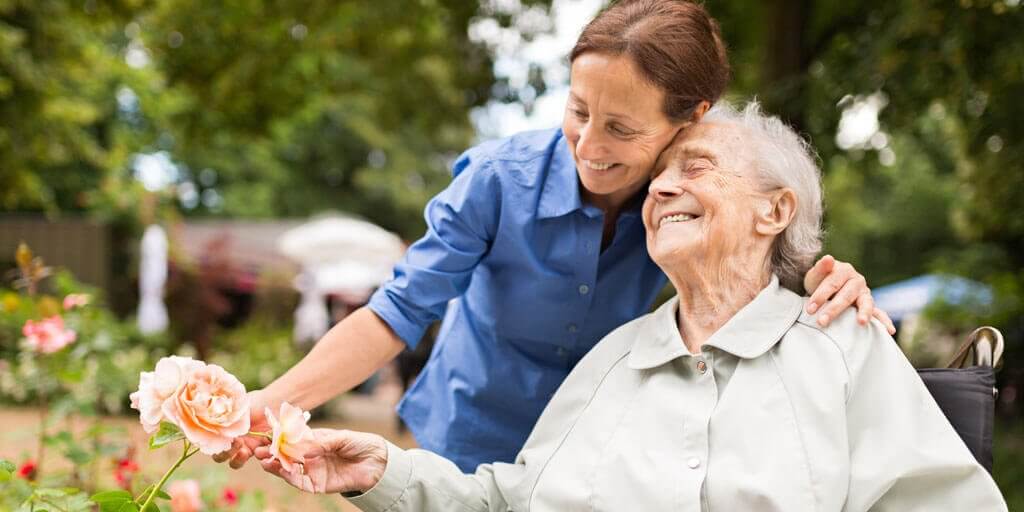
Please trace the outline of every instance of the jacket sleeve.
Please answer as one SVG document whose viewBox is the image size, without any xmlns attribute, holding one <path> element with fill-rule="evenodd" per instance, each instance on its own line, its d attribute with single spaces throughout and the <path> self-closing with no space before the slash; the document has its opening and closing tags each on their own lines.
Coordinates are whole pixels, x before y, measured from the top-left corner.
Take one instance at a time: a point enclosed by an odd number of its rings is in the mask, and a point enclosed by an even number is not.
<svg viewBox="0 0 1024 512">
<path fill-rule="evenodd" d="M 1007 507 L 997 486 L 988 473 L 974 458 L 939 408 L 918 375 L 895 342 L 876 320 L 869 328 L 856 325 L 855 315 L 851 313 L 838 318 L 836 329 L 846 335 L 842 343 L 850 378 L 847 390 L 847 422 L 851 464 L 848 496 L 843 510 L 853 512 L 873 510 L 886 511 L 964 510 L 1006 511 Z"/>
<path fill-rule="evenodd" d="M 358 496 L 347 499 L 365 512 L 419 511 L 428 512 L 504 512 L 510 509 L 499 480 L 507 475 L 513 477 L 526 469 L 522 464 L 501 464 L 503 477 L 496 475 L 494 465 L 484 464 L 478 467 L 475 474 L 463 474 L 455 464 L 439 455 L 420 449 L 404 450 L 388 442 L 388 464 L 381 479 L 373 488 Z"/>
<path fill-rule="evenodd" d="M 384 320 L 408 346 L 415 348 L 428 326 L 443 315 L 448 301 L 464 292 L 477 265 L 487 254 L 496 235 L 501 205 L 501 187 L 491 159 L 477 151 L 469 151 L 455 162 L 456 176 L 448 187 L 429 201 L 425 209 L 427 230 L 423 237 L 410 246 L 403 258 L 394 268 L 393 278 L 377 290 L 369 300 L 368 307 Z"/>
</svg>

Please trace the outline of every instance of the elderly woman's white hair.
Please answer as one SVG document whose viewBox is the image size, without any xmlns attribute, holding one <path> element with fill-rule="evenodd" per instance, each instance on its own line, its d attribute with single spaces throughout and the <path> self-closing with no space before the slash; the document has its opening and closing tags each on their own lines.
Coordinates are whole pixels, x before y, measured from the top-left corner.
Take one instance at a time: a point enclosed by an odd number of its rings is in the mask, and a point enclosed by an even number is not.
<svg viewBox="0 0 1024 512">
<path fill-rule="evenodd" d="M 704 121 L 737 125 L 745 130 L 746 142 L 753 153 L 753 161 L 763 189 L 790 188 L 797 197 L 797 211 L 790 225 L 776 238 L 771 257 L 771 270 L 777 275 L 784 286 L 798 293 L 803 294 L 803 276 L 811 267 L 822 246 L 822 192 L 820 171 L 816 163 L 816 155 L 810 144 L 777 117 L 766 115 L 757 101 L 753 100 L 740 111 L 727 102 L 721 100 L 704 116 Z"/>
</svg>

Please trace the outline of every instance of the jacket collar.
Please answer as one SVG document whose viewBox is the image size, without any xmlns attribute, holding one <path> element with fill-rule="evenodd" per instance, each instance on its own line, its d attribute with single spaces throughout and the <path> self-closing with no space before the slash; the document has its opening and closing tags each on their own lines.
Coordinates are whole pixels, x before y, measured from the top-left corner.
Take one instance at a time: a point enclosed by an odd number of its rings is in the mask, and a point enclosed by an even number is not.
<svg viewBox="0 0 1024 512">
<path fill-rule="evenodd" d="M 800 315 L 804 301 L 800 296 L 780 286 L 777 277 L 773 275 L 771 281 L 754 299 L 731 318 L 707 340 L 702 348 L 713 347 L 743 359 L 751 359 L 761 356 L 777 344 Z M 690 355 L 680 335 L 676 318 L 678 310 L 678 297 L 674 297 L 648 316 L 646 324 L 641 330 L 641 337 L 635 341 L 628 362 L 630 369 L 647 369 L 657 367 L 681 356 Z"/>
</svg>

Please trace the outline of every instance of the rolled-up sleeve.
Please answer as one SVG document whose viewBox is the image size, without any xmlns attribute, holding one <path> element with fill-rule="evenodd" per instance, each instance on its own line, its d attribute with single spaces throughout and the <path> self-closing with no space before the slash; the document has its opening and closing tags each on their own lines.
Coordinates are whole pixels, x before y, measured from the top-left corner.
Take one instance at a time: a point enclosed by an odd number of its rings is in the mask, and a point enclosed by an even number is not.
<svg viewBox="0 0 1024 512">
<path fill-rule="evenodd" d="M 388 324 L 407 345 L 415 348 L 429 324 L 442 316 L 448 301 L 464 292 L 468 286 L 474 269 L 489 250 L 496 233 L 501 205 L 501 188 L 491 160 L 468 152 L 457 160 L 454 167 L 456 176 L 448 187 L 432 199 L 425 208 L 426 234 L 409 248 L 401 261 L 395 266 L 393 278 L 375 292 L 368 303 L 369 308 Z"/>
<path fill-rule="evenodd" d="M 949 510 L 1005 511 L 1007 507 L 995 482 L 974 458 L 941 411 L 912 367 L 893 340 L 876 321 L 867 329 L 859 327 L 852 323 L 847 330 L 846 360 L 850 375 L 847 406 L 847 417 L 850 448 L 850 486 L 844 511 L 891 510 L 898 511 Z"/>
</svg>

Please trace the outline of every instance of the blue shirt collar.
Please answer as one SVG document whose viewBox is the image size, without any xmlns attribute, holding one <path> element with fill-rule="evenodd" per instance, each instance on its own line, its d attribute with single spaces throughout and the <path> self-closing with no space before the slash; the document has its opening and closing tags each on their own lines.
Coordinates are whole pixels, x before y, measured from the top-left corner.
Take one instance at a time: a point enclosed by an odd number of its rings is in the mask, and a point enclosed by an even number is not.
<svg viewBox="0 0 1024 512">
<path fill-rule="evenodd" d="M 575 163 L 566 139 L 559 128 L 553 142 L 552 155 L 548 173 L 539 200 L 537 215 L 540 219 L 558 217 L 582 208 L 583 206 L 579 190 L 579 183 Z"/>
<path fill-rule="evenodd" d="M 601 215 L 601 211 L 592 205 L 584 205 L 579 191 L 580 186 L 575 163 L 567 141 L 560 128 L 553 142 L 552 156 L 547 177 L 539 201 L 537 212 L 537 218 L 542 219 L 558 217 L 577 210 L 582 210 L 591 217 Z M 646 187 L 641 193 L 639 198 L 619 214 L 624 218 L 638 216 L 642 208 L 643 199 L 646 194 Z"/>
</svg>

